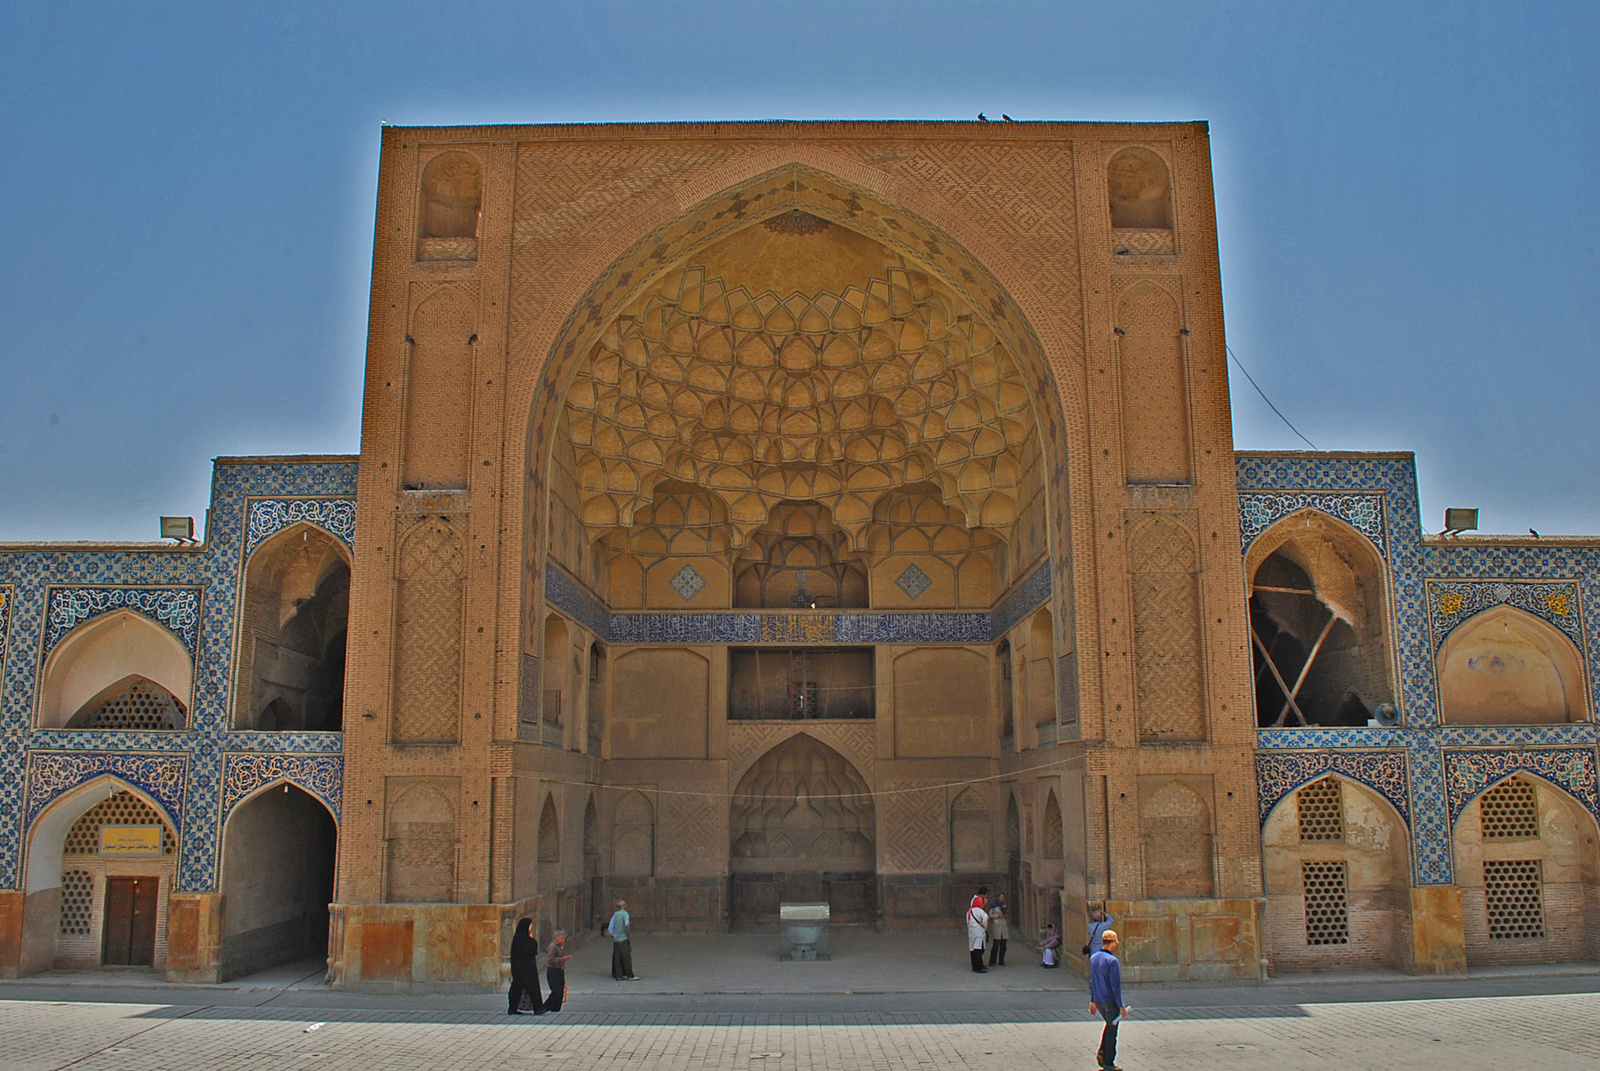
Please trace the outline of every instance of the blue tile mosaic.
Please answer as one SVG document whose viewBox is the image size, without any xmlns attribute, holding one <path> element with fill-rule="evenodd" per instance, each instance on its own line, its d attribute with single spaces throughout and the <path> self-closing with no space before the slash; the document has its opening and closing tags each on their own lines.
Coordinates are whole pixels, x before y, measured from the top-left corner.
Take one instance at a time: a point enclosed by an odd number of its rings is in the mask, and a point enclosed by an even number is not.
<svg viewBox="0 0 1600 1071">
<path fill-rule="evenodd" d="M 260 543 L 281 531 L 299 523 L 311 524 L 332 534 L 354 552 L 356 505 L 354 498 L 299 499 L 285 498 L 253 499 L 248 502 L 244 554 L 246 560 Z"/>
<path fill-rule="evenodd" d="M 1284 491 L 1272 493 L 1240 493 L 1240 510 L 1242 550 L 1246 550 L 1260 533 L 1282 518 L 1307 509 L 1315 510 L 1341 519 L 1368 537 L 1386 558 L 1387 541 L 1382 494 L 1352 493 L 1325 493 Z"/>
<path fill-rule="evenodd" d="M 1552 622 L 1582 649 L 1591 682 L 1600 663 L 1600 641 L 1585 628 L 1582 608 L 1600 597 L 1600 547 L 1546 542 L 1423 541 L 1417 502 L 1414 460 L 1408 455 L 1240 454 L 1237 461 L 1243 551 L 1276 520 L 1302 509 L 1317 509 L 1348 522 L 1372 538 L 1387 560 L 1401 726 L 1396 728 L 1259 730 L 1257 740 L 1262 799 L 1280 799 L 1287 770 L 1305 770 L 1361 749 L 1391 749 L 1404 754 L 1416 876 L 1421 885 L 1453 882 L 1452 827 L 1483 777 L 1499 778 L 1516 766 L 1560 785 L 1590 807 L 1597 794 L 1595 759 L 1600 729 L 1594 722 L 1541 726 L 1447 726 L 1439 722 L 1435 655 L 1449 632 L 1474 614 L 1498 605 L 1512 605 Z"/>
<path fill-rule="evenodd" d="M 65 636 L 81 625 L 100 616 L 120 610 L 134 611 L 162 626 L 174 634 L 193 658 L 197 648 L 201 594 L 198 588 L 168 587 L 50 587 L 46 602 L 46 630 L 40 658 L 46 658 Z"/>
<path fill-rule="evenodd" d="M 18 887 L 25 830 L 50 802 L 103 775 L 114 776 L 150 795 L 171 817 L 180 842 L 178 887 L 186 892 L 215 889 L 225 752 L 302 755 L 325 773 L 343 749 L 339 733 L 239 733 L 228 726 L 235 610 L 247 550 L 289 524 L 311 522 L 348 544 L 354 532 L 355 458 L 222 461 L 215 464 L 205 543 L 198 546 L 24 546 L 0 550 L 0 591 L 5 592 L 0 670 L 0 888 Z M 172 631 L 196 658 L 188 728 L 172 732 L 130 732 L 35 729 L 37 679 L 49 650 L 85 621 L 120 608 L 142 613 Z M 329 784 L 306 775 L 305 785 Z"/>
<path fill-rule="evenodd" d="M 1484 791 L 1505 778 L 1517 773 L 1529 773 L 1553 784 L 1573 796 L 1600 822 L 1600 792 L 1596 783 L 1596 751 L 1592 748 L 1565 749 L 1516 749 L 1446 750 L 1444 756 L 1452 826 L 1458 820 L 1463 810 Z"/>
<path fill-rule="evenodd" d="M 1052 574 L 1049 562 L 1039 565 L 1002 598 L 990 615 L 990 637 L 997 640 L 1041 605 L 1048 601 L 1052 594 Z"/>
<path fill-rule="evenodd" d="M 674 589 L 685 602 L 692 600 L 706 585 L 706 579 L 689 564 L 685 564 L 669 581 L 669 585 Z"/>
<path fill-rule="evenodd" d="M 545 600 L 600 638 L 610 640 L 610 615 L 602 602 L 589 592 L 585 586 L 555 565 L 547 563 L 545 569 Z"/>
<path fill-rule="evenodd" d="M 1296 752 L 1257 752 L 1259 819 L 1264 824 L 1272 811 L 1284 798 L 1304 785 L 1329 773 L 1337 774 L 1372 788 L 1392 804 L 1405 822 L 1410 825 L 1410 806 L 1405 751 L 1324 750 Z"/>
<path fill-rule="evenodd" d="M 1425 587 L 1434 647 L 1437 651 L 1455 628 L 1485 610 L 1499 606 L 1509 606 L 1546 620 L 1568 635 L 1581 651 L 1585 646 L 1578 581 L 1476 580 L 1427 579 Z"/>
<path fill-rule="evenodd" d="M 914 563 L 907 565 L 894 582 L 910 599 L 916 600 L 932 585 L 933 581 L 926 573 Z"/>
<path fill-rule="evenodd" d="M 264 788 L 281 783 L 292 784 L 321 800 L 337 822 L 341 813 L 343 761 L 342 755 L 268 754 L 229 752 L 224 757 L 222 781 L 223 789 L 220 807 L 223 823 L 240 801 Z"/>
</svg>

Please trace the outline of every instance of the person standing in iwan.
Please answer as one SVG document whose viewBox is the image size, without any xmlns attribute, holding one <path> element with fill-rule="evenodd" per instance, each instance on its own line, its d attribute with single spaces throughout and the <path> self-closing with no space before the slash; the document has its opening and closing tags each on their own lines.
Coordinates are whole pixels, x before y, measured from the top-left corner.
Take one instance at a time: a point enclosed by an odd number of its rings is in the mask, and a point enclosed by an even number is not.
<svg viewBox="0 0 1600 1071">
<path fill-rule="evenodd" d="M 1115 1064 L 1119 1026 L 1130 1008 L 1122 1002 L 1120 966 L 1115 954 L 1119 941 L 1116 931 L 1107 929 L 1102 935 L 1102 948 L 1093 953 L 1090 960 L 1090 1013 L 1101 1017 L 1105 1023 L 1098 1055 L 1099 1064 L 1103 1071 L 1121 1071 Z"/>
</svg>

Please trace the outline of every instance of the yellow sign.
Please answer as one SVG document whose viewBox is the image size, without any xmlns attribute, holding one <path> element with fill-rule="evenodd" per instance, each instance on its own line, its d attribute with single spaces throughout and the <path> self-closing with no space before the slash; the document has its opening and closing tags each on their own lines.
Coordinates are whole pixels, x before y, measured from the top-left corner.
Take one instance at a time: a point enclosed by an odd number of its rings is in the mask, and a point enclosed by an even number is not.
<svg viewBox="0 0 1600 1071">
<path fill-rule="evenodd" d="M 158 825 L 103 825 L 100 831 L 99 855 L 105 856 L 130 857 L 162 855 L 162 827 Z"/>
</svg>

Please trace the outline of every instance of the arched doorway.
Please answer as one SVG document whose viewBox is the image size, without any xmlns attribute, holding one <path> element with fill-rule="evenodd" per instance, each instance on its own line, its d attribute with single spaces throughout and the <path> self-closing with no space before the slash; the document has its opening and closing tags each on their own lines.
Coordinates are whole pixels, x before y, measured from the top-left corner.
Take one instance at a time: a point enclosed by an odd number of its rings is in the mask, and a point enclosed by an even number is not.
<svg viewBox="0 0 1600 1071">
<path fill-rule="evenodd" d="M 806 734 L 799 734 L 772 748 L 744 774 L 732 799 L 730 819 L 733 917 L 736 926 L 775 922 L 780 902 L 830 902 L 835 922 L 867 922 L 873 919 L 875 904 L 875 807 L 866 782 L 845 757 Z"/>
<path fill-rule="evenodd" d="M 93 968 L 101 965 L 160 969 L 166 962 L 167 903 L 176 876 L 177 830 L 164 811 L 147 795 L 117 778 L 106 776 L 85 784 L 52 803 L 34 823 L 28 843 L 23 930 L 18 974 L 25 975 L 56 968 Z"/>
<path fill-rule="evenodd" d="M 324 804 L 296 786 L 285 783 L 268 788 L 235 807 L 227 817 L 223 840 L 222 867 L 224 902 L 223 940 L 219 980 L 236 977 L 279 964 L 327 954 L 329 906 L 332 900 L 337 851 L 337 826 Z"/>
</svg>

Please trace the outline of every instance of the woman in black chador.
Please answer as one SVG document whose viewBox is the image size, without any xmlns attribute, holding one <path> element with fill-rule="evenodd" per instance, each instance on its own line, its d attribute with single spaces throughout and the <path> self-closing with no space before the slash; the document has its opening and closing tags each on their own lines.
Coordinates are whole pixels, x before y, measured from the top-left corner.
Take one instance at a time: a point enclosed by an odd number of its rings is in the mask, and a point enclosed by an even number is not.
<svg viewBox="0 0 1600 1071">
<path fill-rule="evenodd" d="M 520 1004 L 525 993 L 530 997 L 535 1014 L 543 1014 L 544 1003 L 538 978 L 537 960 L 539 949 L 538 940 L 530 933 L 532 920 L 526 917 L 518 919 L 510 950 L 510 968 L 511 974 L 508 1015 L 521 1015 Z"/>
</svg>

